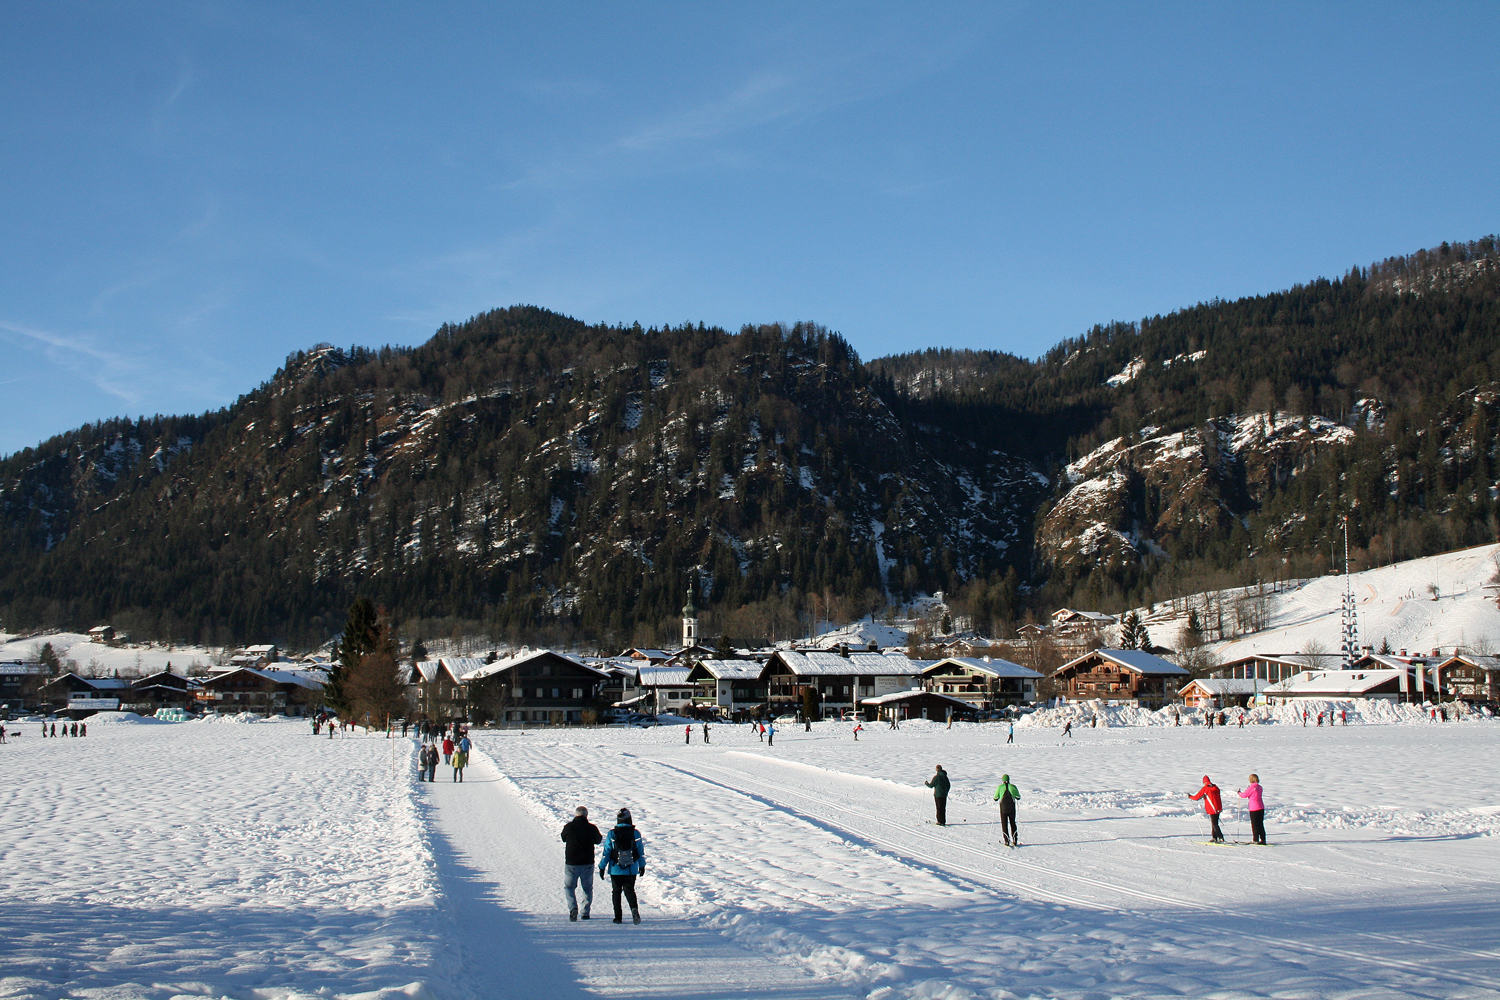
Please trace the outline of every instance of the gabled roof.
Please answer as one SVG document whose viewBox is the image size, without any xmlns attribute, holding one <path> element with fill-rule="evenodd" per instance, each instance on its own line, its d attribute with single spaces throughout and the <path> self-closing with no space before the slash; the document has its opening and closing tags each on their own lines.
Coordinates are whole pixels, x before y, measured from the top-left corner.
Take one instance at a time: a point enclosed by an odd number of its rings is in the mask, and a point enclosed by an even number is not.
<svg viewBox="0 0 1500 1000">
<path fill-rule="evenodd" d="M 280 684 L 289 684 L 312 690 L 320 690 L 324 685 L 324 676 L 321 671 L 281 670 L 262 668 L 241 667 L 214 675 L 204 680 L 203 686 L 214 686 L 237 674 L 250 674 Z"/>
<path fill-rule="evenodd" d="M 1179 689 L 1179 694 L 1183 694 L 1195 686 L 1210 694 L 1218 696 L 1229 695 L 1252 694 L 1266 690 L 1266 685 L 1257 679 L 1202 678 L 1193 680 Z"/>
<path fill-rule="evenodd" d="M 468 673 L 485 666 L 485 659 L 474 657 L 444 657 L 440 660 L 455 680 L 461 679 Z"/>
<path fill-rule="evenodd" d="M 755 680 L 760 678 L 765 668 L 764 664 L 749 660 L 727 659 L 705 659 L 699 661 L 689 673 L 690 679 L 701 670 L 719 680 Z"/>
<path fill-rule="evenodd" d="M 916 676 L 918 670 L 904 654 L 852 652 L 847 658 L 831 652 L 782 650 L 775 655 L 797 676 L 835 676 L 858 675 L 885 676 Z"/>
<path fill-rule="evenodd" d="M 1500 656 L 1480 654 L 1458 653 L 1450 657 L 1437 666 L 1445 668 L 1458 664 L 1462 664 L 1490 671 L 1500 670 Z"/>
<path fill-rule="evenodd" d="M 1191 677 L 1190 672 L 1185 669 L 1146 651 L 1135 649 L 1111 649 L 1102 648 L 1093 650 L 1062 665 L 1053 672 L 1054 676 L 1063 672 L 1095 656 L 1102 657 L 1119 666 L 1144 676 L 1172 676 Z"/>
<path fill-rule="evenodd" d="M 956 708 L 960 708 L 966 711 L 974 711 L 974 706 L 969 703 L 953 697 L 935 692 L 931 692 L 920 689 L 910 689 L 867 698 L 860 699 L 860 704 L 881 705 L 920 698 L 937 699 L 952 703 Z"/>
<path fill-rule="evenodd" d="M 629 657 L 637 659 L 664 660 L 671 658 L 672 654 L 662 649 L 633 647 L 622 652 L 621 656 Z"/>
<path fill-rule="evenodd" d="M 1072 621 L 1099 624 L 1114 624 L 1118 620 L 1116 616 L 1098 612 L 1062 608 L 1052 613 L 1051 618 L 1056 622 Z"/>
<path fill-rule="evenodd" d="M 607 679 L 609 674 L 585 663 L 578 657 L 546 649 L 523 650 L 488 664 L 473 658 L 463 658 L 446 661 L 452 664 L 477 664 L 472 669 L 457 675 L 462 682 L 469 682 L 498 674 L 537 659 L 550 657 L 566 661 L 583 671 L 593 674 L 600 679 Z"/>
<path fill-rule="evenodd" d="M 431 682 L 436 679 L 442 665 L 440 660 L 426 660 L 413 663 L 412 671 L 416 676 L 410 678 L 409 682 L 415 683 L 418 677 L 423 682 Z"/>
<path fill-rule="evenodd" d="M 689 678 L 690 668 L 683 666 L 674 666 L 653 665 L 639 667 L 637 675 L 642 686 L 658 687 L 667 686 L 689 686 Z"/>
<path fill-rule="evenodd" d="M 935 673 L 946 665 L 956 665 L 994 678 L 1008 678 L 1041 679 L 1042 674 L 1024 666 L 998 657 L 987 658 L 971 657 L 950 657 L 934 662 L 920 672 L 925 675 Z"/>
<path fill-rule="evenodd" d="M 1400 678 L 1408 673 L 1407 665 L 1402 663 L 1399 669 L 1368 669 L 1313 671 L 1306 671 L 1264 688 L 1265 693 L 1273 695 L 1358 695 L 1393 681 L 1399 682 Z"/>
</svg>

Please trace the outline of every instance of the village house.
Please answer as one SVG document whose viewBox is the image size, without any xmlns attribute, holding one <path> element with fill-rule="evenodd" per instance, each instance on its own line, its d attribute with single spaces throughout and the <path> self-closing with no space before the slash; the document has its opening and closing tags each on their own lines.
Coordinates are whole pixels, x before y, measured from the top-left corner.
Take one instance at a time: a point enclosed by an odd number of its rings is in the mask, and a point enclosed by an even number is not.
<svg viewBox="0 0 1500 1000">
<path fill-rule="evenodd" d="M 976 709 L 970 702 L 933 691 L 918 689 L 910 689 L 862 699 L 860 707 L 871 716 L 872 721 L 901 721 L 916 718 L 946 721 L 951 718 L 969 720 L 975 717 Z"/>
<path fill-rule="evenodd" d="M 1415 676 L 1411 666 L 1403 664 L 1396 667 L 1365 666 L 1350 670 L 1305 671 L 1267 687 L 1263 693 L 1271 703 L 1285 703 L 1301 699 L 1346 700 L 1351 699 L 1375 699 L 1393 702 L 1425 701 L 1433 696 L 1434 690 L 1426 680 Z"/>
<path fill-rule="evenodd" d="M 1434 675 L 1439 678 L 1442 689 L 1455 698 L 1466 701 L 1495 701 L 1500 695 L 1500 656 L 1465 653 L 1457 653 L 1433 667 Z"/>
<path fill-rule="evenodd" d="M 229 665 L 234 668 L 245 667 L 260 668 L 279 662 L 281 653 L 275 644 L 259 644 L 243 647 L 230 656 Z"/>
<path fill-rule="evenodd" d="M 201 708 L 217 713 L 250 711 L 266 715 L 276 714 L 304 715 L 321 703 L 323 683 L 321 679 L 306 671 L 264 669 L 241 667 L 205 678 L 195 693 L 196 702 Z"/>
<path fill-rule="evenodd" d="M 801 707 L 804 690 L 813 690 L 824 711 L 854 708 L 863 699 L 910 689 L 916 681 L 920 667 L 903 654 L 893 653 L 850 652 L 844 655 L 835 652 L 779 650 L 767 662 L 764 677 L 769 702 L 776 710 L 793 710 Z"/>
<path fill-rule="evenodd" d="M 634 706 L 621 705 L 621 707 L 636 707 L 654 714 L 668 713 L 683 714 L 690 708 L 697 689 L 689 680 L 690 667 L 685 666 L 641 666 L 637 668 L 637 682 L 640 693 Z"/>
<path fill-rule="evenodd" d="M 767 702 L 767 686 L 762 679 L 767 665 L 751 660 L 729 659 L 702 659 L 692 666 L 687 679 L 697 688 L 693 704 L 732 715 L 760 710 Z"/>
<path fill-rule="evenodd" d="M 1148 708 L 1161 708 L 1174 700 L 1179 686 L 1191 676 L 1188 671 L 1151 653 L 1140 650 L 1099 648 L 1088 652 L 1057 668 L 1050 676 L 1069 701 L 1096 700 L 1132 702 Z"/>
<path fill-rule="evenodd" d="M 604 658 L 586 658 L 584 662 L 595 669 L 602 671 L 606 676 L 600 687 L 599 698 L 608 705 L 619 707 L 627 703 L 635 704 L 642 695 L 637 678 L 639 667 L 637 661 L 626 659 Z"/>
<path fill-rule="evenodd" d="M 481 716 L 504 725 L 575 725 L 584 723 L 584 713 L 597 711 L 602 705 L 601 691 L 609 675 L 573 656 L 548 650 L 524 650 L 509 657 L 501 658 L 463 674 L 460 678 L 469 688 L 470 717 Z"/>
<path fill-rule="evenodd" d="M 1312 665 L 1284 654 L 1258 654 L 1245 656 L 1226 662 L 1214 671 L 1215 676 L 1227 679 L 1258 680 L 1261 687 L 1283 680 L 1308 669 Z"/>
<path fill-rule="evenodd" d="M 116 630 L 111 625 L 99 625 L 88 630 L 89 641 L 97 643 L 110 643 L 116 638 Z"/>
<path fill-rule="evenodd" d="M 1067 636 L 1082 633 L 1101 633 L 1107 628 L 1117 625 L 1119 621 L 1117 616 L 1104 613 L 1066 608 L 1061 608 L 1050 614 L 1050 632 L 1055 636 Z"/>
<path fill-rule="evenodd" d="M 405 688 L 413 718 L 431 721 L 446 722 L 466 717 L 467 688 L 460 679 L 461 674 L 483 665 L 483 660 L 467 658 L 440 658 L 415 662 L 408 668 L 405 680 Z"/>
<path fill-rule="evenodd" d="M 132 682 L 128 691 L 121 694 L 121 709 L 143 715 L 153 715 L 162 708 L 171 708 L 186 711 L 195 706 L 198 683 L 168 669 L 138 679 Z"/>
<path fill-rule="evenodd" d="M 652 664 L 659 664 L 664 663 L 671 659 L 674 654 L 662 649 L 632 647 L 621 652 L 620 657 Z"/>
<path fill-rule="evenodd" d="M 924 689 L 960 699 L 975 709 L 990 710 L 1035 701 L 1035 685 L 1044 675 L 1022 665 L 997 657 L 964 657 L 952 656 L 935 662 L 920 670 Z"/>
<path fill-rule="evenodd" d="M 1233 707 L 1246 707 L 1252 704 L 1258 692 L 1267 686 L 1255 679 L 1223 678 L 1196 679 L 1179 689 L 1178 694 L 1187 707 L 1203 709 L 1223 709 Z"/>
<path fill-rule="evenodd" d="M 45 678 L 46 666 L 40 663 L 30 663 L 19 661 L 0 662 L 0 706 L 9 711 L 28 711 L 36 709 L 40 704 L 39 692 Z"/>
<path fill-rule="evenodd" d="M 117 677 L 101 678 L 86 678 L 74 672 L 67 672 L 40 685 L 38 696 L 40 706 L 54 713 L 66 713 L 76 719 L 104 710 L 116 710 L 120 707 L 121 696 L 129 690 L 131 681 Z"/>
</svg>

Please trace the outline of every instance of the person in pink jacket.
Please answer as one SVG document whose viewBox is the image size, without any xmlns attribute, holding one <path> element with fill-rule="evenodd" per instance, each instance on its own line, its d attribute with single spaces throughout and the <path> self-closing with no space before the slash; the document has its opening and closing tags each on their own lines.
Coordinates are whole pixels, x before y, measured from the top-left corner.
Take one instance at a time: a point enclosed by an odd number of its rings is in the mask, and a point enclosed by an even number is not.
<svg viewBox="0 0 1500 1000">
<path fill-rule="evenodd" d="M 1209 776 L 1205 775 L 1203 779 L 1203 784 L 1197 793 L 1190 793 L 1190 799 L 1203 801 L 1205 811 L 1211 822 L 1211 839 L 1213 843 L 1223 843 L 1225 839 L 1219 824 L 1219 815 L 1223 809 L 1219 787 L 1213 784 Z"/>
<path fill-rule="evenodd" d="M 1241 798 L 1247 800 L 1246 805 L 1250 820 L 1252 833 L 1252 843 L 1262 845 L 1267 844 L 1264 823 L 1264 811 L 1263 788 L 1259 783 L 1257 774 L 1251 773 L 1249 777 L 1249 785 L 1238 793 Z"/>
</svg>

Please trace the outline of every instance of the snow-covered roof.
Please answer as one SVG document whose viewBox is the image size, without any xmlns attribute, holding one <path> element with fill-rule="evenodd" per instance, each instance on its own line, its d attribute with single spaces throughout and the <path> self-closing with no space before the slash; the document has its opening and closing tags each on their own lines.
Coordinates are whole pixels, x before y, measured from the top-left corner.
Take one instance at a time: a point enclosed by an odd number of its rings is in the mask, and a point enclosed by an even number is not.
<svg viewBox="0 0 1500 1000">
<path fill-rule="evenodd" d="M 638 659 L 642 658 L 654 660 L 667 660 L 673 655 L 662 649 L 648 648 L 633 648 L 629 650 L 626 650 L 624 654 Z"/>
<path fill-rule="evenodd" d="M 1454 655 L 1439 665 L 1445 667 L 1460 663 L 1490 671 L 1500 670 L 1500 656 L 1479 654 L 1460 653 Z"/>
<path fill-rule="evenodd" d="M 1256 679 L 1201 678 L 1191 681 L 1179 690 L 1179 695 L 1196 686 L 1205 692 L 1216 696 L 1229 695 L 1254 694 L 1265 689 L 1266 685 Z"/>
<path fill-rule="evenodd" d="M 40 663 L 5 662 L 0 664 L 0 674 L 9 675 L 38 675 L 44 673 L 45 669 L 44 665 Z"/>
<path fill-rule="evenodd" d="M 953 697 L 935 692 L 926 691 L 918 688 L 895 692 L 873 697 L 860 699 L 860 704 L 881 705 L 924 697 L 938 699 L 952 703 L 956 707 L 961 708 L 966 711 L 972 711 L 974 706 L 969 703 Z"/>
<path fill-rule="evenodd" d="M 719 680 L 758 680 L 765 668 L 764 664 L 749 660 L 727 659 L 705 659 L 698 662 L 696 669 L 701 668 Z"/>
<path fill-rule="evenodd" d="M 690 672 L 690 668 L 683 666 L 670 666 L 654 665 L 652 666 L 639 666 L 638 671 L 639 682 L 643 686 L 655 687 L 670 686 L 689 686 L 688 676 Z"/>
<path fill-rule="evenodd" d="M 268 654 L 278 648 L 272 644 L 260 644 L 258 645 L 252 645 L 244 647 L 244 652 L 251 654 Z"/>
<path fill-rule="evenodd" d="M 441 662 L 455 678 L 461 679 L 468 673 L 486 666 L 485 659 L 476 657 L 442 657 Z"/>
<path fill-rule="evenodd" d="M 934 662 L 920 671 L 925 674 L 933 672 L 937 669 L 950 664 L 960 666 L 996 678 L 1014 678 L 1039 679 L 1043 677 L 1041 673 L 1003 658 L 993 657 L 950 657 Z"/>
<path fill-rule="evenodd" d="M 546 649 L 534 650 L 523 650 L 488 664 L 476 658 L 459 658 L 446 660 L 452 670 L 453 665 L 464 664 L 468 669 L 461 673 L 455 671 L 456 676 L 465 683 L 491 676 L 519 666 L 534 659 L 549 656 L 569 661 L 603 679 L 609 676 L 606 672 L 588 665 L 579 657 Z"/>
<path fill-rule="evenodd" d="M 1112 624 L 1117 622 L 1116 616 L 1104 613 L 1066 608 L 1062 608 L 1054 612 L 1051 617 L 1055 622 L 1072 621 L 1078 621 L 1102 624 Z"/>
<path fill-rule="evenodd" d="M 414 667 L 423 682 L 431 682 L 436 679 L 438 673 L 441 667 L 441 660 L 426 660 L 415 662 Z"/>
<path fill-rule="evenodd" d="M 1369 669 L 1318 671 L 1305 671 L 1264 688 L 1265 693 L 1271 695 L 1354 695 L 1361 694 L 1394 680 L 1398 681 L 1402 675 L 1408 673 L 1408 667 L 1403 663 L 1399 669 Z"/>
<path fill-rule="evenodd" d="M 851 652 L 847 658 L 833 652 L 783 650 L 776 654 L 796 676 L 868 675 L 873 676 L 915 676 L 918 672 L 912 661 L 902 654 L 859 652 Z"/>
<path fill-rule="evenodd" d="M 223 679 L 238 673 L 248 673 L 278 683 L 288 683 L 312 690 L 322 689 L 325 682 L 324 674 L 320 671 L 292 670 L 280 670 L 268 668 L 239 667 L 213 676 L 207 680 L 211 683 L 218 683 Z"/>
<path fill-rule="evenodd" d="M 1115 649 L 1100 648 L 1091 651 L 1064 664 L 1053 673 L 1060 673 L 1093 656 L 1100 656 L 1120 666 L 1140 674 L 1151 676 L 1176 676 L 1191 677 L 1189 671 L 1154 654 L 1139 649 Z"/>
</svg>

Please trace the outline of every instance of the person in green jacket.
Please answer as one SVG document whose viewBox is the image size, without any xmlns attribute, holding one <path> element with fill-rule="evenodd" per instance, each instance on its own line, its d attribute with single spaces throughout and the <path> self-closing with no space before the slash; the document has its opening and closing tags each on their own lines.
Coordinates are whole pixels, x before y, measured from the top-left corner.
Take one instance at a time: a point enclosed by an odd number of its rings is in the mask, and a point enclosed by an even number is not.
<svg viewBox="0 0 1500 1000">
<path fill-rule="evenodd" d="M 936 823 L 940 826 L 946 826 L 946 800 L 950 787 L 950 779 L 941 764 L 936 765 L 935 774 L 923 784 L 933 789 L 936 813 Z"/>
<path fill-rule="evenodd" d="M 461 750 L 455 750 L 452 756 L 452 763 L 454 774 L 453 780 L 456 782 L 463 782 L 463 772 L 468 762 L 468 752 Z"/>
<path fill-rule="evenodd" d="M 1017 804 L 1021 797 L 1018 788 L 1010 782 L 1009 774 L 1004 774 L 995 792 L 994 798 L 1000 805 L 1002 832 L 1006 846 L 1011 847 L 1019 846 L 1019 839 L 1016 824 L 1016 816 Z"/>
</svg>

